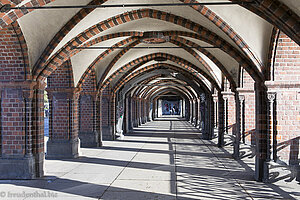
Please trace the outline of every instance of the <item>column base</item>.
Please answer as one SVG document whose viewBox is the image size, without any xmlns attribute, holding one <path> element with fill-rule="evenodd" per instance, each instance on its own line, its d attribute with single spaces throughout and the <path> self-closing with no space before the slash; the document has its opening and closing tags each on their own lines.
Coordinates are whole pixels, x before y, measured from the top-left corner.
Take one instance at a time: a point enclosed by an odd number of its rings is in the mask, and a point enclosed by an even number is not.
<svg viewBox="0 0 300 200">
<path fill-rule="evenodd" d="M 79 133 L 80 143 L 80 147 L 86 148 L 89 147 L 98 147 L 102 144 L 99 144 L 99 133 L 95 131 L 96 132 L 81 132 Z"/>
<path fill-rule="evenodd" d="M 110 127 L 102 127 L 102 139 L 105 141 L 110 141 L 114 140 L 114 138 L 112 134 L 112 128 Z"/>
<path fill-rule="evenodd" d="M 52 140 L 48 140 L 47 145 L 47 150 L 46 159 L 61 159 L 78 158 L 79 154 L 79 140 L 77 139 L 73 140 L 63 141 Z"/>
<path fill-rule="evenodd" d="M 300 182 L 300 166 L 298 165 L 296 169 L 296 181 Z"/>
<path fill-rule="evenodd" d="M 255 180 L 259 182 L 266 182 L 268 179 L 269 175 L 269 171 L 268 162 L 265 161 L 267 160 L 261 159 L 256 156 L 255 161 Z"/>
<path fill-rule="evenodd" d="M 36 173 L 35 171 L 36 177 L 36 178 L 40 178 L 44 176 L 44 167 L 45 153 L 43 152 L 41 153 L 39 153 L 35 155 L 35 163 L 36 169 L 35 167 Z"/>
<path fill-rule="evenodd" d="M 210 140 L 209 133 L 205 132 L 202 132 L 202 138 L 205 140 Z"/>
<path fill-rule="evenodd" d="M 0 175 L 0 179 L 21 179 L 25 180 L 32 179 L 36 178 L 36 165 L 34 156 L 27 156 L 29 157 L 17 158 L 1 158 L 0 161 L 0 171 L 1 171 Z"/>
</svg>

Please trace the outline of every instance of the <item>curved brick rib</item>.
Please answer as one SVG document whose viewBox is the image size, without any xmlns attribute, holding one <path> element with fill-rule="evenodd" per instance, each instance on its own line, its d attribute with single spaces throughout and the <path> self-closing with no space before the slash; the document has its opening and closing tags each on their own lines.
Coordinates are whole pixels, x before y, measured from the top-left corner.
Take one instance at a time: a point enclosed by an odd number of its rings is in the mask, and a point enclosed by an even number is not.
<svg viewBox="0 0 300 200">
<path fill-rule="evenodd" d="M 155 59 L 155 58 L 162 57 L 167 59 L 178 64 L 183 67 L 187 69 L 193 69 L 193 73 L 199 73 L 203 76 L 210 82 L 214 85 L 215 88 L 220 89 L 218 85 L 214 79 L 210 77 L 207 73 L 195 66 L 191 63 L 188 61 L 184 59 L 170 54 L 164 53 L 154 53 L 152 54 L 146 55 L 133 60 L 120 68 L 120 69 L 124 70 L 128 69 L 137 64 L 143 62 L 149 62 Z M 108 78 L 107 77 L 106 81 L 99 86 L 99 90 L 102 91 L 109 85 L 112 80 L 116 77 L 117 73 L 119 73 L 122 71 L 117 71 Z"/>
<path fill-rule="evenodd" d="M 193 34 L 186 32 L 167 31 L 162 33 L 165 35 L 168 35 L 172 37 L 172 40 L 174 44 L 181 46 L 186 46 L 182 44 L 182 43 L 186 44 L 190 46 L 200 46 L 188 40 L 177 36 L 179 35 L 191 37 L 197 39 L 199 38 L 197 34 Z M 200 53 L 201 52 L 214 62 L 219 68 L 225 76 L 229 81 L 233 89 L 236 88 L 236 85 L 233 79 L 233 78 L 227 70 L 220 61 L 211 54 L 211 53 L 204 49 L 199 49 Z M 112 38 L 131 35 L 139 36 L 140 32 L 121 32 L 123 33 L 118 33 L 112 34 L 94 39 L 94 40 L 84 44 L 83 46 L 91 46 L 107 39 L 108 38 Z M 104 53 L 100 55 L 99 55 L 87 69 L 83 75 L 78 83 L 77 87 L 81 87 L 81 84 L 84 80 L 86 76 L 95 66 L 99 61 L 103 59 L 105 55 L 107 55 L 108 54 Z M 111 68 L 112 68 L 112 64 L 116 63 L 117 60 L 128 51 L 131 49 L 125 49 L 118 55 L 116 57 L 111 63 L 106 69 L 106 70 L 104 74 L 101 78 L 99 82 L 102 82 L 105 77 Z M 212 72 L 211 68 L 207 64 L 207 69 Z M 194 52 L 193 56 L 195 56 L 198 58 L 199 55 Z M 118 45 L 117 44 L 113 46 L 119 46 L 122 44 Z M 123 69 L 119 69 L 117 72 L 122 70 Z"/>
<path fill-rule="evenodd" d="M 162 66 L 166 66 L 171 69 L 184 75 L 192 80 L 195 80 L 201 85 L 205 88 L 206 87 L 204 83 L 202 82 L 203 80 L 201 79 L 202 77 L 197 76 L 191 68 L 183 68 L 185 69 L 180 68 L 177 66 L 165 63 L 159 63 L 151 65 L 150 65 L 138 70 L 134 73 L 132 73 L 134 70 L 140 67 L 139 65 L 136 66 L 127 71 L 119 80 L 114 88 L 114 92 L 118 91 L 123 85 L 127 83 L 131 80 L 137 76 L 141 75 L 143 73 L 149 72 L 150 70 L 154 70 Z"/>
<path fill-rule="evenodd" d="M 195 23 L 185 19 L 178 16 L 172 15 L 168 13 L 150 9 L 145 9 L 141 10 L 137 10 L 119 15 L 93 26 L 82 33 L 65 45 L 60 51 L 56 53 L 43 70 L 38 76 L 36 73 L 37 79 L 43 80 L 47 78 L 56 68 L 68 58 L 72 51 L 72 47 L 81 45 L 91 37 L 99 33 L 112 27 L 129 21 L 143 18 L 148 17 L 162 20 L 177 24 L 184 27 L 196 32 L 200 34 L 199 38 L 200 37 L 207 42 L 213 45 L 218 46 L 225 52 L 229 54 L 241 64 L 255 80 L 263 80 L 262 74 L 258 70 L 255 66 L 246 56 L 242 54 L 223 39 L 199 25 Z"/>
<path fill-rule="evenodd" d="M 107 50 L 102 53 L 94 60 L 81 77 L 81 78 L 78 83 L 77 86 L 79 88 L 81 87 L 87 75 L 88 74 L 92 71 L 90 70 L 94 70 L 96 64 L 97 64 L 108 55 L 115 50 L 114 47 L 119 47 L 129 43 L 130 42 L 136 42 L 137 40 L 137 38 L 135 37 L 130 37 L 132 38 L 128 38 L 121 41 L 112 46 L 112 48 Z M 117 37 L 121 37 L 123 36 L 118 36 L 118 34 L 113 34 Z"/>
</svg>

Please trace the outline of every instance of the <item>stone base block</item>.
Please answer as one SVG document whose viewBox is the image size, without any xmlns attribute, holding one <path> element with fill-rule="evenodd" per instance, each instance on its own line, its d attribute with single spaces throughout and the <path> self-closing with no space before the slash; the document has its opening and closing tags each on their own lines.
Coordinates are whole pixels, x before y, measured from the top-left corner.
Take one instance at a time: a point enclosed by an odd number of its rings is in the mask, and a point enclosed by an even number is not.
<svg viewBox="0 0 300 200">
<path fill-rule="evenodd" d="M 58 159 L 77 158 L 79 155 L 79 140 L 77 139 L 75 140 L 62 141 L 52 140 L 48 140 L 47 144 L 47 148 L 46 159 Z"/>
<path fill-rule="evenodd" d="M 300 184 L 300 166 L 298 166 L 296 173 L 296 182 L 297 180 Z"/>
<path fill-rule="evenodd" d="M 256 156 L 255 161 L 255 180 L 259 182 L 263 182 L 268 181 L 269 175 L 269 171 L 268 162 L 267 162 L 263 159 L 258 158 L 258 156 Z"/>
<path fill-rule="evenodd" d="M 35 159 L 32 155 L 28 157 L 18 158 L 1 158 L 0 161 L 0 179 L 33 179 L 37 177 L 36 174 L 36 170 Z"/>
<path fill-rule="evenodd" d="M 80 147 L 86 148 L 89 147 L 97 147 L 101 146 L 100 142 L 99 141 L 99 137 L 100 139 L 99 135 L 101 135 L 97 132 L 80 132 L 79 135 L 80 140 L 81 144 L 80 142 Z"/>
<path fill-rule="evenodd" d="M 107 141 L 109 141 L 114 140 L 114 136 L 112 135 L 112 131 L 111 127 L 102 127 L 102 140 Z"/>
<path fill-rule="evenodd" d="M 35 164 L 36 168 L 35 168 L 36 170 L 35 175 L 36 173 L 36 178 L 40 178 L 44 176 L 44 171 L 45 171 L 44 169 L 45 165 L 44 167 L 45 153 L 43 152 L 40 153 L 35 155 Z"/>
</svg>

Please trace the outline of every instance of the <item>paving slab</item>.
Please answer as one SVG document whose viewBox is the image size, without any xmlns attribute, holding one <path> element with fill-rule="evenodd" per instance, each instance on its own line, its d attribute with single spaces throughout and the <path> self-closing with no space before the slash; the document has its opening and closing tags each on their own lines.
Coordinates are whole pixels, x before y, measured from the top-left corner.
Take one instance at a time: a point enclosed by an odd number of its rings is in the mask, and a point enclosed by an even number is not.
<svg viewBox="0 0 300 200">
<path fill-rule="evenodd" d="M 76 199 L 136 200 L 179 200 L 212 199 L 224 200 L 231 199 L 300 199 L 300 184 L 290 177 L 288 171 L 281 172 L 278 176 L 275 166 L 272 170 L 274 177 L 269 183 L 259 183 L 254 180 L 254 158 L 249 151 L 249 146 L 241 145 L 242 158 L 238 160 L 232 159 L 232 139 L 231 135 L 225 135 L 226 144 L 224 148 L 217 148 L 217 137 L 210 141 L 201 139 L 201 133 L 188 122 L 173 118 L 166 118 L 162 120 L 152 121 L 141 126 L 120 140 L 103 142 L 104 146 L 100 148 L 81 148 L 80 158 L 76 159 L 56 160 L 45 160 L 45 168 L 46 176 L 42 179 L 22 181 L 12 180 L 0 180 L 0 199 L 36 199 L 38 198 L 28 196 L 34 193 L 55 195 L 50 198 L 42 197 L 37 199 Z M 8 195 L 13 193 L 28 195 L 14 198 L 1 198 L 1 195 Z"/>
</svg>

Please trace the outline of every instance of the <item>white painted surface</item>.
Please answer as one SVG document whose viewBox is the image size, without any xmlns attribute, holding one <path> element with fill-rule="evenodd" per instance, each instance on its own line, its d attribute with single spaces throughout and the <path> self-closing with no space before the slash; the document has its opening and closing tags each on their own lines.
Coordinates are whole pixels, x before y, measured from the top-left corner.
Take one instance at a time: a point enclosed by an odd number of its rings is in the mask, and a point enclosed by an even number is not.
<svg viewBox="0 0 300 200">
<path fill-rule="evenodd" d="M 33 67 L 36 62 L 43 52 L 44 50 L 55 35 L 69 20 L 74 14 L 80 10 L 78 9 L 60 9 L 56 10 L 36 10 L 27 14 L 21 18 L 17 20 L 20 25 L 26 41 L 28 48 L 29 54 L 29 58 L 30 66 Z M 91 0 L 56 0 L 55 2 L 47 4 L 50 6 L 61 5 L 72 5 L 80 3 L 85 4 Z"/>
<path fill-rule="evenodd" d="M 76 86 L 77 84 L 80 79 L 82 75 L 86 70 L 93 62 L 96 58 L 104 52 L 107 50 L 105 49 L 96 49 L 98 50 L 92 49 L 85 49 L 87 50 L 83 50 L 79 53 L 72 57 L 71 58 L 74 75 L 74 81 Z M 115 44 L 127 38 L 128 37 L 121 37 L 113 39 L 105 41 L 93 46 L 95 47 L 99 46 L 106 47 L 112 46 L 112 44 Z"/>
<path fill-rule="evenodd" d="M 240 35 L 253 51 L 254 53 L 260 60 L 264 64 L 266 64 L 269 45 L 272 30 L 273 26 L 263 19 L 242 7 L 235 5 L 230 6 L 206 6 L 211 9 L 220 17 L 231 26 L 232 29 Z"/>
</svg>

